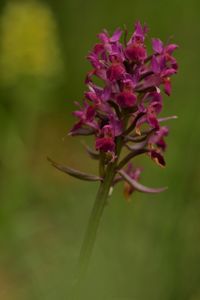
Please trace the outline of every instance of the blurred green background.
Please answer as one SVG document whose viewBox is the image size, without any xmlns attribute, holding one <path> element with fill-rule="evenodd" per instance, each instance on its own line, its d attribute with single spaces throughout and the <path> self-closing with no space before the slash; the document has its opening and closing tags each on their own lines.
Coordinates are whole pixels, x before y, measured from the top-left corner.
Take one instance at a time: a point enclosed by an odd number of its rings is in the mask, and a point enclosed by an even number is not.
<svg viewBox="0 0 200 300">
<path fill-rule="evenodd" d="M 82 183 L 66 176 L 51 167 L 46 160 L 47 155 L 56 160 L 89 172 L 97 173 L 97 165 L 89 160 L 80 142 L 87 139 L 67 137 L 67 133 L 73 122 L 71 114 L 74 108 L 73 101 L 82 99 L 85 73 L 91 68 L 84 57 L 96 41 L 96 34 L 104 28 L 111 31 L 125 23 L 131 31 L 135 21 L 139 19 L 150 27 L 150 35 L 161 38 L 166 41 L 171 35 L 180 46 L 177 56 L 180 66 L 180 73 L 173 81 L 173 93 L 170 99 L 165 98 L 165 115 L 176 114 L 180 118 L 170 123 L 171 133 L 168 138 L 167 167 L 164 171 L 145 158 L 137 160 L 137 164 L 142 164 L 145 171 L 141 181 L 145 184 L 155 186 L 169 186 L 169 190 L 162 194 L 151 196 L 137 193 L 133 195 L 131 204 L 123 200 L 122 185 L 116 189 L 104 214 L 81 299 L 118 300 L 200 300 L 200 167 L 199 163 L 200 155 L 199 88 L 200 18 L 200 1 L 172 0 L 165 1 L 133 0 L 116 1 L 108 0 L 94 1 L 90 0 L 40 1 L 1 0 L 0 5 L 0 300 L 40 300 L 70 299 L 69 292 L 72 283 L 81 244 L 96 191 L 99 186 L 95 183 Z"/>
</svg>

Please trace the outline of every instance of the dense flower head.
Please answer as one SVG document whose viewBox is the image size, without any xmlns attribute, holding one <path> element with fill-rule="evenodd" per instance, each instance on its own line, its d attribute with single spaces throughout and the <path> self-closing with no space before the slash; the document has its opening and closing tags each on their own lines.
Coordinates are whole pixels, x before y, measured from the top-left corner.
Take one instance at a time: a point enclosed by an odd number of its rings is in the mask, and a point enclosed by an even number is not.
<svg viewBox="0 0 200 300">
<path fill-rule="evenodd" d="M 73 114 L 79 119 L 70 132 L 71 135 L 94 135 L 95 139 L 95 150 L 104 160 L 105 165 L 118 159 L 119 154 L 118 149 L 119 140 L 122 147 L 128 148 L 130 152 L 129 157 L 134 156 L 135 151 L 146 153 L 150 158 L 161 166 L 165 166 L 165 161 L 163 157 L 163 153 L 166 149 L 166 145 L 165 138 L 168 134 L 168 128 L 161 125 L 163 121 L 176 117 L 160 118 L 158 117 L 163 108 L 163 93 L 170 97 L 171 91 L 171 77 L 178 72 L 178 65 L 173 55 L 178 46 L 174 44 L 165 44 L 159 39 L 153 38 L 151 44 L 152 52 L 148 53 L 145 41 L 148 32 L 148 28 L 136 22 L 134 31 L 129 40 L 127 42 L 127 32 L 120 29 L 119 28 L 111 35 L 105 30 L 98 35 L 99 41 L 88 54 L 88 59 L 92 66 L 92 70 L 88 72 L 85 81 L 88 90 L 84 93 L 84 98 L 83 105 Z M 134 169 L 130 166 L 124 171 L 137 181 L 142 170 L 138 169 Z M 125 193 L 132 193 L 134 188 L 128 188 Z"/>
</svg>

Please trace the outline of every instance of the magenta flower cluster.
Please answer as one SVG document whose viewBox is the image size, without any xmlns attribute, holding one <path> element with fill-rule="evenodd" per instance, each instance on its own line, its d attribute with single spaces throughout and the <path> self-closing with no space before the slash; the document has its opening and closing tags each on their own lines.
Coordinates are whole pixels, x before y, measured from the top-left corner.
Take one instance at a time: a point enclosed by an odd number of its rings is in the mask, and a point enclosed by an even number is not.
<svg viewBox="0 0 200 300">
<path fill-rule="evenodd" d="M 119 171 L 115 181 L 118 182 L 123 177 L 127 175 L 137 183 L 141 170 L 135 169 L 129 163 L 132 158 L 138 154 L 145 153 L 161 166 L 165 166 L 165 162 L 163 154 L 166 149 L 165 137 L 168 135 L 168 127 L 160 125 L 164 122 L 176 116 L 161 118 L 159 116 L 163 107 L 163 93 L 170 97 L 171 91 L 171 76 L 177 73 L 178 65 L 173 55 L 173 51 L 177 49 L 177 45 L 172 43 L 166 45 L 159 39 L 152 39 L 151 47 L 152 53 L 148 54 L 145 39 L 149 29 L 138 22 L 135 25 L 135 30 L 128 41 L 126 30 L 117 29 L 111 37 L 106 30 L 98 35 L 99 41 L 88 55 L 88 59 L 92 66 L 92 70 L 87 74 L 85 82 L 87 86 L 87 91 L 85 92 L 83 104 L 73 114 L 79 119 L 70 132 L 71 135 L 94 135 L 95 139 L 95 145 L 93 150 L 89 150 L 91 155 L 103 158 L 103 163 L 105 166 L 119 159 L 118 144 L 119 140 L 123 147 L 127 148 L 129 152 L 127 156 L 118 164 L 118 170 L 123 170 L 121 175 Z M 133 189 L 129 186 L 129 192 L 132 193 Z M 121 169 L 125 166 L 125 170 Z"/>
</svg>

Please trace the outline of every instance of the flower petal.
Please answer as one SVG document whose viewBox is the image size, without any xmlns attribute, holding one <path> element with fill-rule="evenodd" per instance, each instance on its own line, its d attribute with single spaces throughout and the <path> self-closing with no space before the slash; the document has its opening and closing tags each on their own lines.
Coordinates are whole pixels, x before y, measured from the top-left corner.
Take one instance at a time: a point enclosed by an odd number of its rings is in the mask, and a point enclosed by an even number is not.
<svg viewBox="0 0 200 300">
<path fill-rule="evenodd" d="M 155 55 L 153 55 L 152 58 L 151 62 L 152 70 L 155 74 L 159 74 L 160 73 L 160 69 L 161 69 L 157 59 Z"/>
<path fill-rule="evenodd" d="M 112 43 L 117 42 L 119 41 L 122 34 L 122 30 L 119 28 L 117 28 L 115 32 L 114 32 L 112 37 L 110 38 L 110 42 L 114 42 Z"/>
<path fill-rule="evenodd" d="M 178 45 L 174 44 L 170 44 L 166 46 L 166 52 L 170 54 L 171 56 L 172 54 L 178 47 Z"/>
<path fill-rule="evenodd" d="M 152 39 L 152 45 L 153 49 L 156 53 L 161 54 L 162 53 L 164 48 L 163 49 L 163 44 L 161 40 L 159 39 L 154 39 L 156 38 Z"/>
</svg>

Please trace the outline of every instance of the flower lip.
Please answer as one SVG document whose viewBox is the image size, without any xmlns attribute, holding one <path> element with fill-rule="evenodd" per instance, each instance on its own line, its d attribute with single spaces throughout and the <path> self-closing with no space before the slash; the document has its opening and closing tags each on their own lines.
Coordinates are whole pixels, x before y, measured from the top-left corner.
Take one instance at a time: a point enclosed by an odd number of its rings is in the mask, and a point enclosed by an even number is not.
<svg viewBox="0 0 200 300">
<path fill-rule="evenodd" d="M 114 152 L 115 150 L 115 144 L 112 138 L 110 137 L 103 137 L 101 138 L 97 138 L 96 141 L 96 150 L 99 150 L 103 152 Z"/>
<path fill-rule="evenodd" d="M 112 81 L 116 81 L 122 79 L 124 76 L 126 72 L 124 66 L 120 63 L 116 63 L 118 62 L 114 63 L 108 68 L 107 73 L 107 77 L 112 83 Z"/>
<path fill-rule="evenodd" d="M 126 49 L 126 54 L 127 58 L 131 60 L 132 61 L 137 62 L 144 61 L 146 59 L 147 55 L 146 50 L 142 45 L 138 44 L 131 44 L 133 45 L 129 45 Z"/>
<path fill-rule="evenodd" d="M 122 92 L 117 96 L 117 103 L 123 108 L 130 108 L 134 106 L 136 104 L 137 98 L 136 94 L 130 91 L 126 91 L 126 90 Z"/>
</svg>

